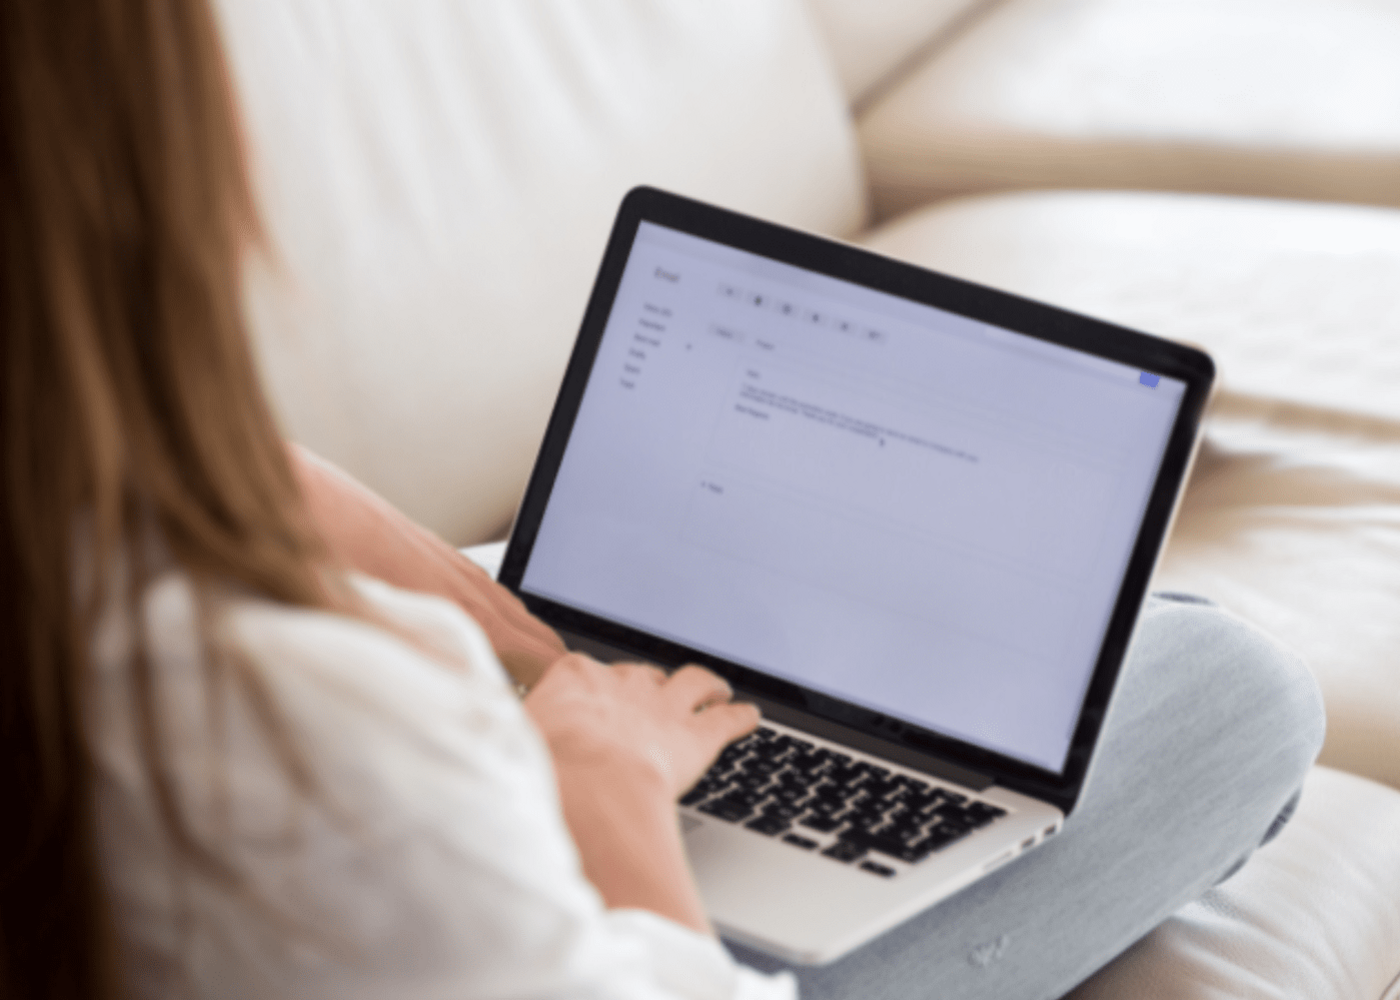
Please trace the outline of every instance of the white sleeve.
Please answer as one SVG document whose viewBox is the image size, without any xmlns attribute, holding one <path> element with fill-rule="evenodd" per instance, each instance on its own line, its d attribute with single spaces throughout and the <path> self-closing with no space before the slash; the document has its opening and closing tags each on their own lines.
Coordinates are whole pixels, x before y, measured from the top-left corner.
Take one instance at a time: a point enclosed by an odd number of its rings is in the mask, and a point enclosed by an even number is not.
<svg viewBox="0 0 1400 1000">
<path fill-rule="evenodd" d="M 228 620 L 232 644 L 258 663 L 321 783 L 318 809 L 301 806 L 249 720 L 232 719 L 224 745 L 214 749 L 204 726 L 180 731 L 182 780 L 232 757 L 236 859 L 259 899 L 287 919 L 280 923 L 211 885 L 192 895 L 196 945 L 182 965 L 197 994 L 234 997 L 278 993 L 326 1000 L 576 997 L 640 1000 L 794 997 L 791 976 L 768 977 L 737 965 L 717 941 L 645 911 L 608 910 L 585 878 L 559 808 L 549 756 L 478 628 L 451 604 L 357 580 L 375 611 L 422 645 L 466 662 L 465 672 L 448 670 L 396 635 L 344 617 L 243 601 Z M 206 816 L 218 814 L 211 795 Z"/>
</svg>

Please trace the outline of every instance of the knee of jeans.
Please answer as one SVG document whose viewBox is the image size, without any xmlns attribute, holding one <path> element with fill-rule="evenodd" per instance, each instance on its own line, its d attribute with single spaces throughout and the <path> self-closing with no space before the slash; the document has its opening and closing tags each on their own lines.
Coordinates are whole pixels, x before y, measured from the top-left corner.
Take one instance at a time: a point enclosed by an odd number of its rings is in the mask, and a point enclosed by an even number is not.
<svg viewBox="0 0 1400 1000">
<path fill-rule="evenodd" d="M 1320 686 L 1311 670 L 1300 655 L 1285 649 L 1278 662 L 1281 686 L 1280 709 L 1296 738 L 1299 751 L 1303 758 L 1303 763 L 1310 767 L 1321 751 L 1327 730 L 1326 710 Z M 1295 800 L 1282 819 L 1285 823 L 1296 805 Z"/>
<path fill-rule="evenodd" d="M 1301 655 L 1256 625 L 1208 599 L 1194 595 L 1160 591 L 1152 596 L 1176 605 L 1200 609 L 1200 614 L 1191 613 L 1191 618 L 1220 637 L 1229 636 L 1227 648 L 1231 665 L 1242 672 L 1241 681 L 1251 687 L 1259 705 L 1278 715 L 1277 723 L 1296 738 L 1298 745 L 1315 758 L 1325 735 L 1325 711 L 1320 688 L 1312 672 Z"/>
<path fill-rule="evenodd" d="M 1268 713 L 1272 749 L 1259 751 L 1275 755 L 1277 777 L 1282 784 L 1281 793 L 1288 795 L 1262 836 L 1259 846 L 1269 843 L 1282 831 L 1296 811 L 1302 792 L 1302 783 L 1321 751 L 1326 733 L 1326 712 L 1320 687 L 1302 656 L 1265 634 L 1256 630 L 1262 645 L 1260 653 L 1254 657 L 1261 710 Z"/>
<path fill-rule="evenodd" d="M 1325 711 L 1319 686 L 1301 656 L 1247 620 L 1204 598 L 1168 592 L 1154 595 L 1154 607 L 1143 617 L 1153 630 L 1153 646 L 1161 663 L 1177 663 L 1196 676 L 1194 681 L 1253 718 L 1248 729 L 1270 735 L 1261 737 L 1280 758 L 1280 777 L 1291 781 L 1290 792 L 1320 751 L 1325 733 Z"/>
</svg>

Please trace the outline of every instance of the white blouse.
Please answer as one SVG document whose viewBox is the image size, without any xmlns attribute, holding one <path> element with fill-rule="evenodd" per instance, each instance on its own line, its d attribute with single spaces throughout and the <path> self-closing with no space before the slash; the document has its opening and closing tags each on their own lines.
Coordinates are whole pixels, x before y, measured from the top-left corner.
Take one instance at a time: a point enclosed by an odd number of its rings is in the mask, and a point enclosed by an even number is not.
<svg viewBox="0 0 1400 1000">
<path fill-rule="evenodd" d="M 480 629 L 453 604 L 357 576 L 351 582 L 377 615 L 464 668 L 448 669 L 393 633 L 351 618 L 248 598 L 230 599 L 218 621 L 219 648 L 251 660 L 318 785 L 309 800 L 292 786 L 233 671 L 214 669 L 199 646 L 192 587 L 173 571 L 159 578 L 144 596 L 143 610 L 171 771 L 197 835 L 218 843 L 240 875 L 234 883 L 198 873 L 172 852 L 138 759 L 129 617 L 109 613 L 97 631 L 89 732 L 97 765 L 99 844 L 116 913 L 128 977 L 137 998 L 220 997 L 375 998 L 776 998 L 796 995 L 791 976 L 767 977 L 737 965 L 716 941 L 644 910 L 608 910 L 584 875 L 558 804 L 550 758 Z M 222 676 L 228 697 L 209 699 Z"/>
</svg>

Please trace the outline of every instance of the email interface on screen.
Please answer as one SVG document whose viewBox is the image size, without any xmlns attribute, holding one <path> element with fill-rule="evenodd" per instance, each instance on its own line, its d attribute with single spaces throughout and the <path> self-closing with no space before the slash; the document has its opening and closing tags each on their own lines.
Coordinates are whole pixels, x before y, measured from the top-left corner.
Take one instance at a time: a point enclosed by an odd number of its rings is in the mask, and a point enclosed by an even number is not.
<svg viewBox="0 0 1400 1000">
<path fill-rule="evenodd" d="M 732 660 L 836 697 L 1055 771 L 1061 770 L 1136 531 L 1185 388 L 1182 383 L 644 222 L 637 233 L 522 584 L 523 590 Z"/>
</svg>

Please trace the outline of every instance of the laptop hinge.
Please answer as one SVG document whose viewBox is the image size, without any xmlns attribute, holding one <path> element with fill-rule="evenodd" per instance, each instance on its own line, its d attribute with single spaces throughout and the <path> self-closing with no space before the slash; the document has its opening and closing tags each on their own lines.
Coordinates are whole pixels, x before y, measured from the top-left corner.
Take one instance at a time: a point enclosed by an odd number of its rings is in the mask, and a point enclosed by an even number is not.
<svg viewBox="0 0 1400 1000">
<path fill-rule="evenodd" d="M 974 791 L 982 791 L 996 783 L 989 776 L 902 745 L 763 698 L 741 691 L 739 699 L 757 704 L 766 718 L 889 760 L 939 779 L 963 786 Z"/>
</svg>

